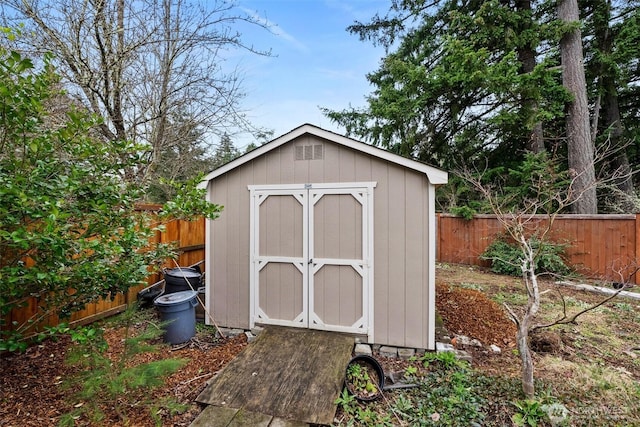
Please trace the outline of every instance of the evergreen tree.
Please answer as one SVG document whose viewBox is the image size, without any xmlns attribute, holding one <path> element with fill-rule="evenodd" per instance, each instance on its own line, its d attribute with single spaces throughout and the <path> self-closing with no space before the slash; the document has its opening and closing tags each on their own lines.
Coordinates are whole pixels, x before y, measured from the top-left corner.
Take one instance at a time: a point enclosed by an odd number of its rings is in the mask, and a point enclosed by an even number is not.
<svg viewBox="0 0 640 427">
<path fill-rule="evenodd" d="M 593 105 L 592 122 L 592 139 L 597 147 L 610 146 L 615 150 L 605 166 L 608 175 L 618 171 L 620 176 L 615 182 L 613 191 L 602 191 L 601 208 L 617 212 L 635 212 L 635 194 L 632 172 L 632 162 L 637 164 L 637 145 L 640 141 L 638 133 L 638 108 L 633 106 L 637 93 L 633 81 L 638 79 L 638 58 L 640 58 L 640 23 L 638 11 L 640 2 L 628 1 L 591 0 L 582 3 L 585 28 L 588 38 L 585 44 L 588 54 L 586 60 L 586 76 Z M 630 99 L 627 95 L 636 92 Z"/>
<path fill-rule="evenodd" d="M 366 110 L 326 111 L 329 117 L 346 127 L 348 131 L 400 154 L 450 168 L 462 159 L 472 160 L 487 156 L 494 158 L 515 160 L 527 150 L 538 152 L 542 150 L 542 123 L 562 115 L 566 95 L 561 87 L 555 58 L 535 58 L 542 38 L 549 38 L 554 29 L 552 25 L 536 20 L 529 2 L 510 2 L 491 0 L 467 2 L 461 5 L 454 1 L 426 2 L 395 3 L 390 15 L 383 18 L 375 17 L 370 24 L 355 23 L 349 30 L 393 50 L 382 61 L 380 68 L 367 77 L 376 88 L 368 100 L 369 106 Z"/>
<path fill-rule="evenodd" d="M 224 134 L 221 139 L 218 147 L 215 152 L 211 163 L 212 169 L 216 169 L 233 160 L 241 155 L 240 151 L 235 147 L 228 134 Z"/>
<path fill-rule="evenodd" d="M 405 156 L 428 162 L 447 169 L 456 169 L 460 166 L 495 169 L 494 176 L 521 163 L 527 152 L 539 153 L 546 150 L 567 157 L 565 167 L 584 177 L 584 183 L 575 180 L 575 195 L 589 200 L 584 204 L 573 204 L 575 212 L 595 213 L 595 193 L 587 183 L 604 172 L 617 176 L 617 187 L 629 200 L 633 192 L 630 172 L 638 162 L 636 144 L 638 133 L 638 81 L 640 73 L 638 62 L 638 2 L 602 0 L 552 2 L 539 0 L 479 0 L 462 2 L 450 0 L 395 0 L 386 16 L 375 15 L 368 23 L 355 22 L 348 30 L 364 39 L 388 49 L 378 68 L 367 76 L 374 88 L 364 109 L 325 110 L 325 114 L 351 134 Z M 603 164 L 595 164 L 595 148 L 602 149 L 606 141 L 613 147 L 632 147 L 612 153 Z M 618 203 L 617 207 L 629 212 L 634 207 Z M 564 13 L 564 4 L 572 7 L 569 19 Z M 570 79 L 582 75 L 581 80 Z"/>
</svg>

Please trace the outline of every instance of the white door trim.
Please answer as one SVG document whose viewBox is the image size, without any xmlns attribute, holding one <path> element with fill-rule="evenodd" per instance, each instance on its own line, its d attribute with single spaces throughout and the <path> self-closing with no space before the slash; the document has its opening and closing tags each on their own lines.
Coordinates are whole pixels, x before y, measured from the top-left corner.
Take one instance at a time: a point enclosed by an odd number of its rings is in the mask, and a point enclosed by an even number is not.
<svg viewBox="0 0 640 427">
<path fill-rule="evenodd" d="M 362 259 L 344 259 L 316 258 L 314 251 L 314 235 L 310 232 L 309 249 L 309 258 L 311 270 L 308 275 L 309 285 L 309 328 L 316 329 L 337 331 L 368 335 L 372 317 L 371 310 L 372 306 L 373 284 L 370 280 L 373 262 L 373 249 L 369 243 L 372 239 L 373 233 L 373 221 L 370 215 L 369 205 L 373 196 L 373 186 L 364 186 L 362 184 L 356 187 L 350 186 L 319 188 L 309 189 L 309 219 L 310 227 L 313 227 L 315 211 L 314 207 L 325 195 L 350 195 L 361 205 L 361 213 Z M 315 303 L 314 298 L 315 292 L 315 273 L 327 265 L 350 266 L 362 279 L 362 314 L 352 325 L 338 325 L 326 324 L 315 311 Z"/>
<path fill-rule="evenodd" d="M 250 211 L 250 326 L 254 328 L 255 322 L 318 329 L 367 335 L 369 342 L 373 342 L 373 310 L 374 304 L 373 255 L 373 211 L 373 195 L 377 182 L 346 182 L 340 183 L 287 184 L 271 185 L 248 185 L 251 199 Z M 362 260 L 342 259 L 315 259 L 312 254 L 313 242 L 313 206 L 326 194 L 350 194 L 362 207 L 362 225 L 363 251 Z M 363 285 L 362 294 L 362 316 L 351 326 L 327 325 L 313 312 L 313 275 L 323 266 L 328 264 L 335 265 L 349 265 L 361 276 Z M 303 255 L 301 259 L 286 257 L 267 257 L 259 255 L 259 207 L 270 195 L 291 195 L 303 206 Z M 303 274 L 303 312 L 293 321 L 288 321 L 268 318 L 259 307 L 259 271 L 270 262 L 291 262 Z"/>
<path fill-rule="evenodd" d="M 308 270 L 307 262 L 308 258 L 308 228 L 303 219 L 308 217 L 308 205 L 307 201 L 308 191 L 303 187 L 289 188 L 291 189 L 280 188 L 272 190 L 254 188 L 250 187 L 250 269 L 250 328 L 254 327 L 256 322 L 283 326 L 308 327 Z M 303 217 L 302 244 L 303 252 L 301 257 L 265 256 L 259 256 L 260 243 L 259 239 L 259 208 L 268 197 L 275 196 L 292 196 L 301 204 Z M 276 263 L 289 263 L 298 269 L 302 275 L 302 311 L 292 320 L 272 319 L 259 307 L 259 272 L 271 262 Z"/>
</svg>

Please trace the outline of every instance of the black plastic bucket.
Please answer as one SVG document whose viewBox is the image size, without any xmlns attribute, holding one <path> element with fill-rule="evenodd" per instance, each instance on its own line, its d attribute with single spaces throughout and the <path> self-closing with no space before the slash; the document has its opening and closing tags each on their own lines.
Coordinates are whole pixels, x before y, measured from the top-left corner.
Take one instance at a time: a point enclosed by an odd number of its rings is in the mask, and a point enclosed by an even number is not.
<svg viewBox="0 0 640 427">
<path fill-rule="evenodd" d="M 155 284 L 143 289 L 137 293 L 137 300 L 141 308 L 149 307 L 153 305 L 153 301 L 158 297 L 163 294 L 163 282 L 159 282 Z"/>
<path fill-rule="evenodd" d="M 382 395 L 382 391 L 384 388 L 385 375 L 382 367 L 376 359 L 367 355 L 359 355 L 352 358 L 348 364 L 346 370 L 346 376 L 345 385 L 349 393 L 353 395 L 357 400 L 366 401 L 371 401 L 376 399 Z M 350 367 L 353 364 L 357 364 L 376 374 L 379 380 L 375 383 L 376 389 L 369 394 L 364 394 L 354 391 L 348 380 Z"/>
<path fill-rule="evenodd" d="M 199 268 L 183 267 L 177 267 L 179 268 L 168 269 L 164 270 L 165 286 L 164 294 L 168 294 L 183 291 L 197 291 L 201 284 L 202 275 Z"/>
</svg>

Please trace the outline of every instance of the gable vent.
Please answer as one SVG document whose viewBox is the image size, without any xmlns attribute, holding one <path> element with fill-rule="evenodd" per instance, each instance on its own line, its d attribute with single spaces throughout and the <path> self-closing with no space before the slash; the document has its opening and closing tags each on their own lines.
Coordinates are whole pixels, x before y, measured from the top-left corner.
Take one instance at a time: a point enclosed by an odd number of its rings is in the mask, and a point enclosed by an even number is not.
<svg viewBox="0 0 640 427">
<path fill-rule="evenodd" d="M 319 144 L 314 145 L 299 145 L 295 146 L 295 160 L 318 160 L 323 159 L 323 145 Z"/>
</svg>

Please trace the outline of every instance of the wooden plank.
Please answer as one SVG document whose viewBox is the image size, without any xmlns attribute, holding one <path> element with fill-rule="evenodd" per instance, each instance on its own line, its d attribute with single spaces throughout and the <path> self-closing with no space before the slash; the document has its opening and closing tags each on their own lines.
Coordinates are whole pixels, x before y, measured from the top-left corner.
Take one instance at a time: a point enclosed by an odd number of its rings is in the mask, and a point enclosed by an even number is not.
<svg viewBox="0 0 640 427">
<path fill-rule="evenodd" d="M 127 306 L 123 304 L 123 305 L 113 307 L 107 310 L 95 313 L 94 315 L 90 316 L 83 317 L 76 320 L 71 321 L 70 324 L 72 327 L 86 325 L 98 320 L 117 314 L 123 312 L 127 309 Z"/>
<path fill-rule="evenodd" d="M 260 414 L 242 409 L 235 409 L 212 406 L 207 406 L 189 427 L 237 427 L 241 426 L 246 427 L 301 427 L 308 426 L 308 424 L 277 418 L 264 414 Z"/>
<path fill-rule="evenodd" d="M 335 400 L 339 395 L 343 385 L 346 366 L 351 357 L 354 341 L 353 337 L 341 334 L 312 330 L 269 326 L 263 331 L 255 342 L 250 345 L 217 376 L 209 384 L 196 400 L 201 403 L 238 409 L 242 408 L 250 411 L 296 421 L 318 424 L 332 424 L 336 409 Z"/>
<path fill-rule="evenodd" d="M 389 218 L 390 214 L 389 201 L 389 195 L 391 191 L 388 181 L 388 166 L 377 161 L 372 163 L 372 180 L 378 182 L 374 195 L 373 220 L 375 224 L 373 233 L 374 257 L 374 269 L 373 273 L 375 284 L 373 291 L 373 298 L 374 302 L 372 323 L 374 334 L 374 342 L 387 342 L 390 330 L 388 326 L 389 320 L 388 297 L 390 290 L 390 278 L 389 265 L 391 257 L 389 243 L 390 235 Z"/>
<path fill-rule="evenodd" d="M 487 218 L 489 219 L 482 219 L 478 227 L 473 228 L 474 222 L 468 223 L 470 227 L 470 237 L 474 242 L 474 250 L 469 252 L 469 256 L 474 257 L 480 265 L 490 265 L 490 263 L 481 259 L 481 256 L 489 245 L 495 238 L 495 233 L 491 233 L 492 226 L 494 222 L 494 219 Z"/>
<path fill-rule="evenodd" d="M 404 257 L 408 233 L 412 233 L 412 227 L 406 223 L 406 195 L 405 172 L 402 168 L 389 166 L 388 183 L 390 189 L 389 198 L 389 218 L 388 222 L 389 234 L 389 285 L 387 298 L 388 322 L 388 336 L 386 342 L 391 345 L 402 345 L 406 330 L 406 326 L 404 321 L 405 301 L 404 285 L 400 287 L 401 291 L 392 287 L 394 283 L 404 283 L 406 272 Z"/>
<path fill-rule="evenodd" d="M 224 287 L 224 291 L 227 295 L 225 309 L 231 326 L 237 327 L 248 328 L 250 316 L 249 309 L 249 281 L 242 282 L 241 275 L 245 269 L 248 275 L 249 265 L 249 240 L 242 241 L 238 238 L 241 229 L 250 227 L 249 212 L 241 209 L 242 202 L 249 199 L 249 193 L 247 187 L 247 181 L 243 171 L 236 173 L 230 173 L 227 183 L 227 202 L 230 209 L 228 216 L 233 214 L 234 218 L 228 218 L 224 250 L 228 269 L 226 280 L 227 286 Z M 268 167 L 266 173 L 271 172 Z"/>
<path fill-rule="evenodd" d="M 190 425 L 190 427 L 227 427 L 238 411 L 238 409 L 234 409 L 222 407 L 207 406 Z"/>
<path fill-rule="evenodd" d="M 178 221 L 178 225 L 180 230 L 180 245 L 181 249 L 190 246 L 196 245 L 200 245 L 204 243 L 204 218 L 200 218 L 200 219 L 192 221 Z"/>
<path fill-rule="evenodd" d="M 425 216 L 424 210 L 426 206 L 423 199 L 427 197 L 428 192 L 423 186 L 424 179 L 422 175 L 406 172 L 405 177 L 406 193 L 410 199 L 406 203 L 407 207 L 405 217 L 408 230 L 416 230 L 412 232 L 408 232 L 405 243 L 404 262 L 405 266 L 404 293 L 404 315 L 405 333 L 402 338 L 404 341 L 403 345 L 408 347 L 427 348 L 428 326 L 423 316 L 428 314 L 429 305 L 427 283 L 423 279 L 423 271 L 429 267 L 428 260 L 428 249 L 424 239 L 428 237 L 428 225 L 422 221 Z"/>
<path fill-rule="evenodd" d="M 338 164 L 332 164 L 329 162 L 324 162 L 326 167 L 332 169 L 328 169 L 329 175 L 327 176 L 337 176 L 339 182 L 353 182 L 357 180 L 355 170 L 357 156 L 355 151 L 345 148 L 341 148 L 339 152 L 340 155 Z M 337 171 L 331 166 L 337 166 L 338 169 L 337 174 L 333 175 Z"/>
<path fill-rule="evenodd" d="M 436 251 L 435 256 L 437 260 L 440 260 L 442 256 L 441 247 L 442 249 L 442 243 L 441 245 L 442 237 L 442 224 L 441 215 L 440 213 L 436 213 L 436 219 L 435 217 L 436 222 L 435 231 L 436 235 L 433 237 L 436 239 L 436 243 L 435 247 Z"/>
<path fill-rule="evenodd" d="M 268 427 L 271 422 L 273 417 L 268 415 L 258 413 L 246 410 L 247 409 L 240 409 L 235 415 L 228 425 L 228 427 Z"/>
<path fill-rule="evenodd" d="M 586 233 L 585 242 L 585 250 L 587 247 L 589 252 L 596 255 L 592 270 L 597 276 L 603 276 L 605 272 L 605 257 L 603 244 L 604 230 L 603 221 L 588 220 L 591 226 L 591 233 Z"/>
<path fill-rule="evenodd" d="M 614 270 L 619 268 L 621 249 L 622 248 L 621 239 L 622 230 L 620 228 L 620 224 L 608 221 L 609 222 L 604 223 L 604 228 L 603 233 L 601 236 L 602 245 L 604 256 L 604 268 L 603 275 L 609 276 Z M 617 281 L 624 281 L 622 279 Z"/>
<path fill-rule="evenodd" d="M 438 245 L 439 247 L 437 260 L 441 262 L 453 262 L 451 254 L 452 245 L 450 242 L 453 237 L 452 226 L 451 228 L 452 219 L 445 215 L 439 213 L 439 240 Z"/>
<path fill-rule="evenodd" d="M 3 329 L 13 330 L 15 328 L 25 324 L 28 320 L 33 318 L 37 314 L 38 310 L 38 302 L 37 298 L 33 297 L 27 297 L 24 301 L 24 305 L 14 309 L 10 312 L 9 316 L 10 318 L 8 324 L 3 326 Z"/>
<path fill-rule="evenodd" d="M 469 242 L 469 248 L 463 255 L 464 263 L 471 263 L 478 262 L 479 258 L 481 254 L 481 243 L 479 238 L 486 228 L 487 219 L 481 219 L 478 221 L 466 221 L 460 220 L 461 225 L 464 229 L 465 242 Z"/>
<path fill-rule="evenodd" d="M 269 425 L 269 427 L 307 427 L 310 426 L 306 423 L 287 420 L 280 418 L 274 417 Z"/>
<path fill-rule="evenodd" d="M 232 306 L 231 297 L 228 288 L 238 283 L 237 278 L 231 270 L 229 257 L 232 257 L 226 250 L 229 237 L 228 225 L 230 221 L 240 220 L 240 213 L 235 206 L 230 206 L 228 202 L 229 184 L 228 176 L 224 175 L 210 185 L 210 190 L 215 196 L 215 201 L 224 205 L 225 207 L 219 219 L 210 222 L 209 241 L 211 246 L 207 254 L 208 267 L 207 282 L 208 286 L 207 305 L 208 309 L 220 324 L 225 325 L 232 324 Z"/>
</svg>

